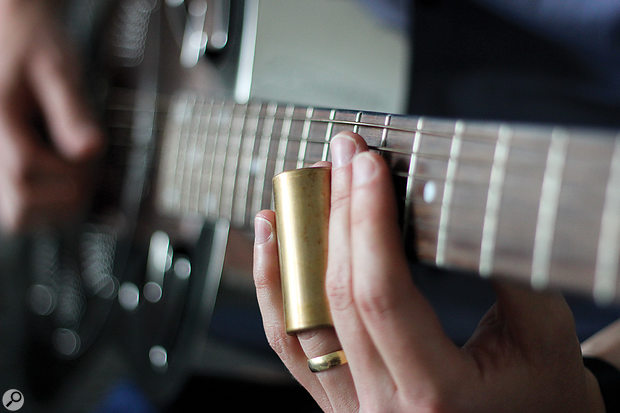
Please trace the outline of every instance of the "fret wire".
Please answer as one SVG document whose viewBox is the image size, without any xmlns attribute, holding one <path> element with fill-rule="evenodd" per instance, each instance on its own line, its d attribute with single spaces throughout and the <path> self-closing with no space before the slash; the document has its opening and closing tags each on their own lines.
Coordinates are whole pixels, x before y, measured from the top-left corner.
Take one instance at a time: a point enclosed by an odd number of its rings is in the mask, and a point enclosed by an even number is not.
<svg viewBox="0 0 620 413">
<path fill-rule="evenodd" d="M 597 250 L 593 294 L 597 303 L 602 305 L 611 303 L 616 295 L 618 278 L 619 263 L 620 231 L 620 218 L 618 214 L 620 210 L 620 135 L 616 135 L 614 150 L 611 160 L 601 220 Z"/>
<path fill-rule="evenodd" d="M 286 159 L 286 155 L 288 148 L 290 133 L 292 125 L 294 110 L 294 105 L 287 105 L 285 109 L 285 115 L 283 119 L 282 127 L 280 136 L 279 141 L 278 153 L 276 159 L 277 161 L 274 172 L 274 176 L 283 171 L 284 169 L 284 163 Z"/>
<path fill-rule="evenodd" d="M 214 142 L 213 149 L 212 162 L 210 163 L 209 184 L 209 199 L 207 207 L 207 216 L 216 216 L 220 213 L 214 209 L 220 206 L 218 200 L 214 197 L 215 191 L 213 190 L 214 186 L 214 176 L 215 166 L 217 159 L 217 155 L 221 133 L 224 126 L 222 121 L 226 107 L 225 101 L 222 101 L 218 115 L 217 127 L 213 142 Z M 216 183 L 215 188 L 219 187 Z"/>
<path fill-rule="evenodd" d="M 403 236 L 406 241 L 408 236 L 410 217 L 412 213 L 412 208 L 413 184 L 417 161 L 417 151 L 418 153 L 421 142 L 421 132 L 415 132 L 412 145 L 412 152 L 409 165 L 409 169 L 406 186 L 406 193 L 403 222 Z M 424 118 L 420 117 L 417 124 L 420 130 L 423 126 Z"/>
<path fill-rule="evenodd" d="M 333 131 L 333 125 L 334 125 L 333 121 L 335 118 L 336 110 L 332 109 L 329 115 L 329 121 L 327 125 L 324 141 L 322 142 L 323 146 L 323 150 L 321 160 L 326 162 L 328 159 L 328 155 L 330 147 L 330 143 Z"/>
<path fill-rule="evenodd" d="M 307 147 L 309 136 L 311 123 L 311 119 L 313 115 L 314 111 L 314 107 L 308 107 L 306 110 L 306 116 L 304 121 L 302 133 L 298 152 L 297 163 L 297 168 L 303 167 L 306 156 Z"/>
<path fill-rule="evenodd" d="M 198 168 L 194 167 L 199 159 L 201 165 L 203 162 L 201 158 L 204 156 L 204 147 L 199 145 L 200 133 L 203 125 L 204 117 L 204 107 L 205 103 L 202 99 L 194 105 L 194 110 L 198 104 L 198 113 L 192 115 L 193 120 L 192 121 L 193 125 L 189 145 L 195 148 L 203 148 L 200 150 L 188 151 L 188 155 L 191 162 L 188 163 L 192 171 L 190 175 L 188 193 L 190 199 L 191 212 L 200 212 L 200 191 L 195 190 L 201 179 L 198 172 Z"/>
<path fill-rule="evenodd" d="M 195 96 L 190 96 L 187 101 L 190 106 L 190 108 L 187 113 L 189 117 L 186 121 L 186 127 L 184 128 L 185 132 L 183 138 L 183 153 L 179 165 L 181 165 L 180 172 L 181 182 L 179 187 L 181 191 L 181 199 L 184 199 L 186 204 L 189 204 L 190 182 L 190 175 L 189 166 L 187 161 L 192 131 L 193 121 L 195 120 L 194 111 L 196 103 Z"/>
<path fill-rule="evenodd" d="M 186 148 L 186 143 L 189 126 L 187 120 L 191 118 L 190 97 L 185 97 L 184 102 L 183 119 L 180 130 L 179 137 L 179 148 L 176 160 L 176 165 L 185 165 L 185 160 L 186 150 L 180 150 Z M 185 176 L 185 172 L 184 168 L 179 168 L 175 168 L 176 175 L 174 188 L 178 191 L 175 200 L 180 207 L 183 196 L 183 192 Z"/>
<path fill-rule="evenodd" d="M 563 172 L 565 163 L 568 139 L 564 131 L 556 128 L 552 134 L 548 152 L 546 166 L 543 178 L 541 194 L 536 225 L 531 272 L 531 286 L 539 289 L 548 286 L 549 272 L 558 206 L 562 183 Z"/>
<path fill-rule="evenodd" d="M 464 130 L 464 123 L 459 120 L 455 125 L 455 136 L 451 143 L 443 194 L 440 209 L 440 217 L 438 227 L 436 255 L 435 261 L 438 266 L 442 266 L 445 261 L 449 220 L 455 180 L 458 167 L 458 162 L 461 149 L 461 137 Z"/>
<path fill-rule="evenodd" d="M 242 135 L 244 129 L 248 118 L 247 116 L 242 116 L 242 122 L 240 127 L 236 129 L 235 124 L 234 113 L 240 109 L 247 115 L 248 109 L 248 104 L 237 104 L 233 110 L 233 118 L 227 139 L 228 144 L 224 153 L 225 155 L 223 173 L 224 173 L 223 180 L 226 179 L 229 194 L 226 198 L 227 207 L 224 211 L 228 214 L 225 218 L 232 219 L 235 188 L 237 184 L 239 159 L 240 155 Z M 231 161 L 230 153 L 232 146 L 233 158 L 233 169 L 234 173 L 227 173 L 229 168 L 228 165 Z M 222 205 L 224 198 L 223 191 L 224 187 L 222 184 L 222 193 L 220 197 L 220 211 L 222 211 Z M 232 137 L 236 137 L 233 142 Z M 234 148 L 230 143 L 234 143 Z"/>
<path fill-rule="evenodd" d="M 209 144 L 212 140 L 209 135 L 209 131 L 211 127 L 211 123 L 213 119 L 214 105 L 213 100 L 209 100 L 208 104 L 209 108 L 205 122 L 205 128 L 201 130 L 202 139 L 201 140 L 204 144 L 204 150 L 202 156 L 202 161 L 200 171 L 200 178 L 198 184 L 198 192 L 204 196 L 199 196 L 198 207 L 198 211 L 203 211 L 208 209 L 208 198 L 205 200 L 204 194 L 209 191 L 204 191 L 204 188 L 207 183 L 205 180 L 207 173 L 206 169 L 209 164 L 208 159 L 209 154 L 214 152 L 209 150 Z"/>
<path fill-rule="evenodd" d="M 353 132 L 359 134 L 359 130 L 362 116 L 362 112 L 360 111 L 356 112 L 355 123 L 353 127 Z"/>
<path fill-rule="evenodd" d="M 259 157 L 262 167 L 258 176 L 260 184 L 254 186 L 254 195 L 253 210 L 256 211 L 263 209 L 263 201 L 265 190 L 265 186 L 267 178 L 267 169 L 269 162 L 269 155 L 275 126 L 275 115 L 277 112 L 278 106 L 277 104 L 269 103 L 266 110 L 267 115 L 273 114 L 274 117 L 268 116 L 263 124 L 263 132 L 260 137 L 261 145 L 259 152 Z M 267 135 L 267 139 L 263 138 Z"/>
<path fill-rule="evenodd" d="M 480 249 L 479 272 L 483 277 L 489 277 L 492 271 L 495 248 L 496 236 L 502 195 L 502 191 L 505 179 L 505 170 L 510 148 L 510 143 L 513 132 L 507 125 L 501 125 L 499 131 L 498 138 L 494 154 L 489 183 L 483 222 L 481 244 Z"/>
<path fill-rule="evenodd" d="M 161 165 L 158 179 L 161 188 L 159 192 L 159 196 L 166 208 L 172 209 L 173 207 L 172 203 L 174 199 L 172 192 L 175 187 L 176 176 L 174 168 L 174 164 L 173 160 L 177 160 L 179 149 L 180 151 L 179 145 L 174 145 L 170 142 L 173 140 L 172 136 L 179 134 L 182 127 L 182 124 L 177 127 L 177 117 L 173 115 L 167 125 L 170 131 L 164 135 L 164 139 L 162 141 L 162 152 L 164 155 L 161 161 Z M 178 112 L 178 108 L 176 112 L 172 111 L 173 114 Z"/>
<path fill-rule="evenodd" d="M 384 152 L 384 151 L 387 144 L 388 132 L 390 125 L 392 117 L 392 115 L 388 114 L 385 117 L 384 122 L 384 126 L 382 131 L 380 143 L 378 148 L 376 149 Z"/>
<path fill-rule="evenodd" d="M 250 159 L 249 163 L 243 172 L 237 171 L 238 175 L 240 173 L 247 174 L 247 179 L 243 180 L 245 187 L 241 192 L 244 195 L 240 204 L 241 208 L 240 217 L 235 221 L 241 224 L 245 224 L 246 222 L 248 198 L 249 200 L 250 181 L 252 176 L 252 172 L 256 167 L 254 159 L 257 139 L 256 141 L 256 135 L 258 134 L 259 122 L 259 118 L 250 117 L 252 120 L 252 128 L 249 134 L 251 138 L 250 137 L 251 144 L 248 145 L 250 150 Z M 256 108 L 258 115 L 262 108 L 262 104 L 257 106 L 250 106 Z M 242 139 L 242 143 L 245 143 L 249 140 L 247 139 Z"/>
</svg>

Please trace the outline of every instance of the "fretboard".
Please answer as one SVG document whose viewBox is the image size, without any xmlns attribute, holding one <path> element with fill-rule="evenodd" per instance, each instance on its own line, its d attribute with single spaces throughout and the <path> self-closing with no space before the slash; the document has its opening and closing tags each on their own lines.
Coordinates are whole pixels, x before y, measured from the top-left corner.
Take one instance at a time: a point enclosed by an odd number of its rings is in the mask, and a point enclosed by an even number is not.
<svg viewBox="0 0 620 413">
<path fill-rule="evenodd" d="M 282 171 L 308 166 L 320 160 L 330 160 L 329 140 L 340 131 L 351 130 L 363 136 L 371 148 L 381 154 L 391 167 L 399 201 L 402 227 L 407 251 L 420 260 L 444 268 L 474 271 L 485 277 L 506 277 L 526 282 L 537 288 L 558 288 L 588 293 L 601 303 L 617 300 L 620 245 L 620 136 L 615 131 L 493 122 L 477 122 L 326 109 L 269 103 L 240 104 L 193 95 L 180 95 L 171 101 L 162 140 L 160 161 L 157 170 L 157 204 L 162 213 L 177 215 L 197 214 L 204 217 L 229 219 L 234 226 L 249 227 L 257 211 L 272 207 L 272 177 Z"/>
</svg>

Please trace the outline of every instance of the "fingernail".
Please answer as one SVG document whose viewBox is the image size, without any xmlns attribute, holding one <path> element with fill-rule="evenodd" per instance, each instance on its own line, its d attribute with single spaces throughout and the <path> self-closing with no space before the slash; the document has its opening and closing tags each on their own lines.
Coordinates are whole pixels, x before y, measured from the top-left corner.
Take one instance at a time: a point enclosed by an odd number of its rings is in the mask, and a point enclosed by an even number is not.
<svg viewBox="0 0 620 413">
<path fill-rule="evenodd" d="M 371 180 L 374 176 L 376 172 L 376 162 L 374 158 L 370 152 L 364 152 L 359 154 L 354 158 L 353 163 L 353 186 L 360 186 L 365 184 Z"/>
<path fill-rule="evenodd" d="M 273 230 L 271 223 L 267 220 L 259 216 L 255 217 L 255 244 L 262 244 L 270 240 L 272 236 Z"/>
<path fill-rule="evenodd" d="M 349 163 L 355 154 L 356 150 L 356 144 L 354 140 L 349 136 L 344 134 L 338 134 L 333 138 L 331 143 L 332 159 L 333 167 L 336 168 L 343 166 Z"/>
</svg>

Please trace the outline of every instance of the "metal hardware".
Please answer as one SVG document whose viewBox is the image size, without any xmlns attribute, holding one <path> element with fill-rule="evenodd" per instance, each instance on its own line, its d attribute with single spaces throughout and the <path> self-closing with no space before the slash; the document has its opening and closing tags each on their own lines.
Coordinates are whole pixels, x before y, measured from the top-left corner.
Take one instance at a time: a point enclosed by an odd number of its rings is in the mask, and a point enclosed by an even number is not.
<svg viewBox="0 0 620 413">
<path fill-rule="evenodd" d="M 228 42 L 230 15 L 230 0 L 210 0 L 209 3 L 211 12 L 209 13 L 210 31 L 210 37 L 211 41 L 207 44 L 207 48 L 212 51 L 218 51 L 224 49 Z"/>
<path fill-rule="evenodd" d="M 149 301 L 154 303 L 160 300 L 162 296 L 165 273 L 170 269 L 172 261 L 172 250 L 169 237 L 164 231 L 157 231 L 152 234 L 150 241 L 147 262 L 147 281 L 143 289 L 144 296 Z"/>
<path fill-rule="evenodd" d="M 187 13 L 180 58 L 181 64 L 185 67 L 190 68 L 195 66 L 207 50 L 212 51 L 219 51 L 225 48 L 228 42 L 230 11 L 230 0 L 191 0 L 187 2 Z M 176 7 L 179 2 L 168 2 L 172 7 Z"/>
<path fill-rule="evenodd" d="M 154 345 L 156 346 L 151 347 L 148 354 L 151 365 L 155 370 L 161 371 L 165 371 L 168 366 L 168 352 L 164 347 L 159 345 Z"/>
<path fill-rule="evenodd" d="M 325 291 L 325 273 L 327 264 L 328 228 L 330 205 L 330 180 L 331 174 L 329 168 L 306 168 L 280 173 L 273 180 L 276 215 L 276 223 L 286 326 L 287 333 L 291 334 L 314 328 L 333 325 Z"/>
</svg>

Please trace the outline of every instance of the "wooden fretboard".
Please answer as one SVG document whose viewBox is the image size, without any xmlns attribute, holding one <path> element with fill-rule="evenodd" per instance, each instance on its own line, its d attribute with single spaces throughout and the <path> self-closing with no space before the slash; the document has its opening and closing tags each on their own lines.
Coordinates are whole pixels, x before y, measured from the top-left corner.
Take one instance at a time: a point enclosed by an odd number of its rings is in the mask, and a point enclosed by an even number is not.
<svg viewBox="0 0 620 413">
<path fill-rule="evenodd" d="M 372 148 L 382 154 L 392 169 L 401 207 L 401 219 L 407 247 L 421 260 L 441 267 L 476 271 L 484 277 L 503 276 L 527 282 L 536 288 L 554 287 L 589 293 L 602 304 L 617 300 L 620 245 L 620 135 L 613 131 L 492 122 L 478 122 L 324 109 L 267 103 L 241 104 L 186 94 L 171 100 L 161 146 L 161 157 L 157 171 L 157 203 L 162 212 L 177 215 L 198 214 L 204 217 L 229 219 L 233 225 L 249 227 L 256 212 L 271 207 L 273 176 L 281 171 L 308 166 L 319 160 L 329 160 L 330 138 L 344 129 L 360 133 Z"/>
</svg>

